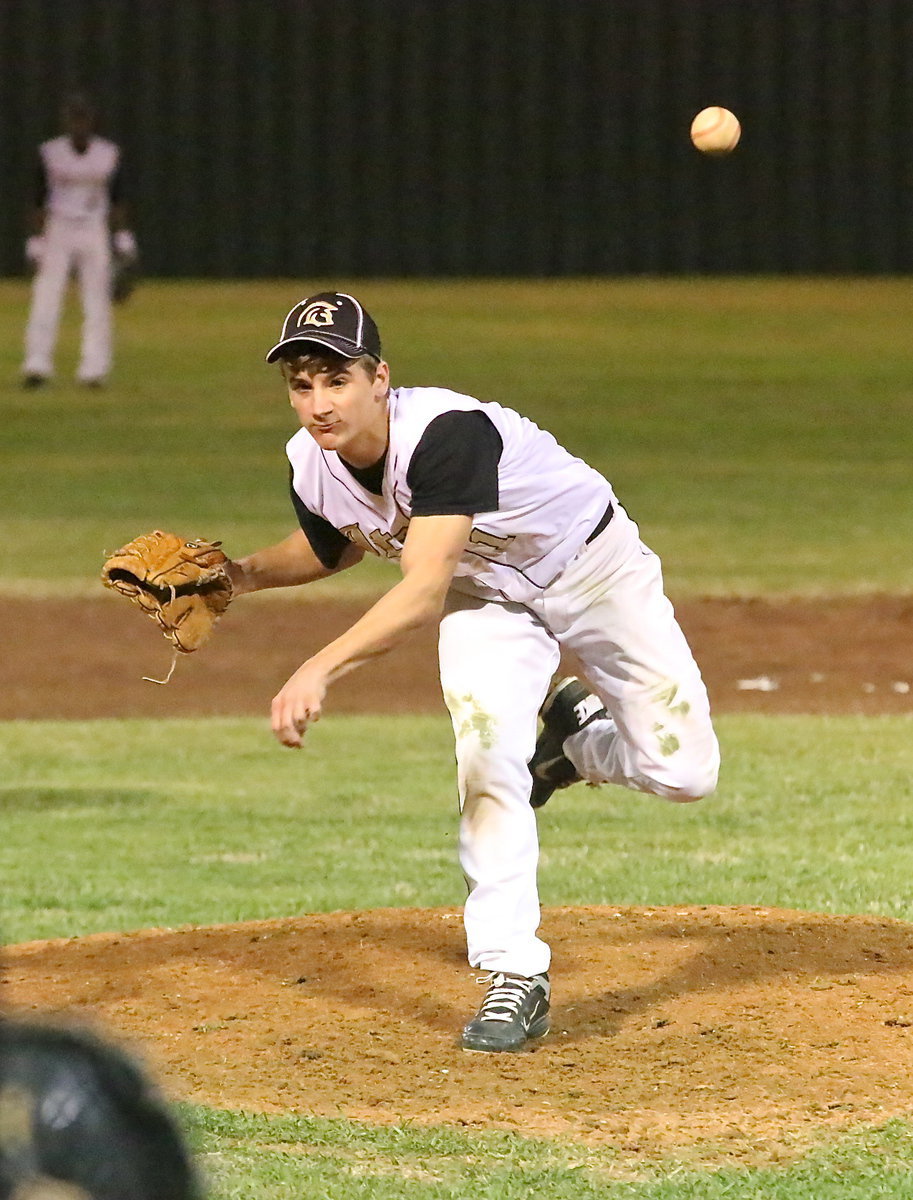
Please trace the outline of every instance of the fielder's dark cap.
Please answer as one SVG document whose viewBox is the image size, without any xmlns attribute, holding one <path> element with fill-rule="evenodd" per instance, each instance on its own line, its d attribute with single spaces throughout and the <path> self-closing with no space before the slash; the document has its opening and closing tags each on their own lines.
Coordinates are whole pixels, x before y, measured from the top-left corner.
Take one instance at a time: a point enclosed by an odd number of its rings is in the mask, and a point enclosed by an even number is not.
<svg viewBox="0 0 913 1200">
<path fill-rule="evenodd" d="M 290 346 L 301 343 L 310 343 L 330 350 L 352 360 L 367 354 L 380 362 L 382 356 L 380 336 L 375 322 L 359 301 L 349 294 L 334 292 L 323 292 L 304 299 L 294 306 L 285 318 L 279 340 L 266 355 L 266 362 L 275 362 Z M 308 351 L 302 346 L 301 354 Z"/>
</svg>

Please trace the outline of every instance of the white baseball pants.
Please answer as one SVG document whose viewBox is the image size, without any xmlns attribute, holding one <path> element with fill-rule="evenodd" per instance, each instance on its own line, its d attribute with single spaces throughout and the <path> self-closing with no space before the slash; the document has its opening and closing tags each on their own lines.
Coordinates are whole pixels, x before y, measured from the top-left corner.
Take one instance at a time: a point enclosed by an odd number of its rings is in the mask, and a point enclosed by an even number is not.
<svg viewBox="0 0 913 1200">
<path fill-rule="evenodd" d="M 33 281 L 31 309 L 25 336 L 25 354 L 23 374 L 51 377 L 64 296 L 71 273 L 75 272 L 78 279 L 83 315 L 80 361 L 76 377 L 83 382 L 105 379 L 110 369 L 112 353 L 112 320 L 110 290 L 111 268 L 111 252 L 107 226 L 100 222 L 50 217 L 45 224 L 43 259 Z"/>
<path fill-rule="evenodd" d="M 540 913 L 537 883 L 538 845 L 536 814 L 529 804 L 531 781 L 528 766 L 537 738 L 537 716 L 559 661 L 561 646 L 575 653 L 584 664 L 588 681 L 611 715 L 567 739 L 564 750 L 584 780 L 613 783 L 674 800 L 693 800 L 714 791 L 719 767 L 719 747 L 711 724 L 708 692 L 664 591 L 658 557 L 641 543 L 635 524 L 617 504 L 612 522 L 535 601 L 525 604 L 491 602 L 451 592 L 441 625 L 439 646 L 442 689 L 454 727 L 461 813 L 460 860 L 469 890 L 464 912 L 469 964 L 480 969 L 530 975 L 549 969 L 550 949 L 537 935 Z"/>
</svg>

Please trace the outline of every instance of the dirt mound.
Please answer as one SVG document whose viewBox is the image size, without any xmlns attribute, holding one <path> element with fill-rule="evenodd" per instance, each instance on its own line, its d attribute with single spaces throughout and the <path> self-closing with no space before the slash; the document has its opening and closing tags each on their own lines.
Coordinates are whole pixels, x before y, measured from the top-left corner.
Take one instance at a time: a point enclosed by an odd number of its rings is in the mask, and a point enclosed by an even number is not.
<svg viewBox="0 0 913 1200">
<path fill-rule="evenodd" d="M 913 925 L 874 917 L 831 917 L 774 909 L 688 908 L 557 908 L 545 911 L 542 930 L 555 949 L 553 1031 L 535 1050 L 516 1055 L 467 1055 L 456 1046 L 459 1028 L 483 995 L 464 963 L 461 920 L 458 910 L 389 909 L 180 930 L 157 930 L 24 944 L 7 950 L 7 998 L 16 1009 L 81 1015 L 132 1038 L 175 1095 L 223 1108 L 514 1129 L 532 1135 L 565 1135 L 646 1155 L 675 1151 L 709 1159 L 767 1160 L 796 1151 L 822 1128 L 877 1121 L 909 1111 L 913 1100 Z"/>
</svg>

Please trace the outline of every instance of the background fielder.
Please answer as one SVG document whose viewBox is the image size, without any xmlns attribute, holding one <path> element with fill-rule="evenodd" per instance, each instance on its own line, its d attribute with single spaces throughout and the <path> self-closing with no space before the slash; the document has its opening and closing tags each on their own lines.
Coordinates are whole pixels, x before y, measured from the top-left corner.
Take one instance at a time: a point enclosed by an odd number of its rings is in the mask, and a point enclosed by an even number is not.
<svg viewBox="0 0 913 1200">
<path fill-rule="evenodd" d="M 301 664 L 272 702 L 272 729 L 283 745 L 298 746 L 308 725 L 320 717 L 327 688 L 335 679 L 398 644 L 413 628 L 440 620 L 439 660 L 442 687 L 455 732 L 461 810 L 460 857 L 469 888 L 464 914 L 470 964 L 489 972 L 489 989 L 479 1011 L 462 1032 L 462 1045 L 469 1050 L 516 1050 L 548 1030 L 550 950 L 538 935 L 536 813 L 555 790 L 579 779 L 615 783 L 675 800 L 697 799 L 715 788 L 720 757 L 703 681 L 663 591 L 659 560 L 644 544 L 606 479 L 517 412 L 441 388 L 392 388 L 376 325 L 354 296 L 322 292 L 293 307 L 267 361 L 281 361 L 291 403 L 303 427 L 288 443 L 293 501 L 301 528 L 284 541 L 228 565 L 236 593 L 307 582 L 353 566 L 367 551 L 400 561 L 403 577 L 349 630 Z M 563 646 L 581 658 L 595 692 L 571 677 L 548 689 Z M 542 706 L 544 725 L 537 741 L 537 713 Z"/>
<path fill-rule="evenodd" d="M 38 177 L 31 233 L 26 243 L 26 260 L 35 271 L 30 313 L 25 336 L 23 386 L 37 388 L 51 379 L 63 301 L 70 275 L 77 274 L 83 313 L 81 356 L 77 371 L 78 381 L 90 386 L 102 386 L 110 370 L 112 358 L 112 233 L 114 255 L 131 262 L 138 256 L 134 235 L 125 227 L 126 215 L 122 197 L 121 152 L 117 144 L 94 134 L 95 112 L 87 98 L 75 95 L 66 99 L 60 111 L 64 134 L 43 143 L 39 149 Z"/>
</svg>

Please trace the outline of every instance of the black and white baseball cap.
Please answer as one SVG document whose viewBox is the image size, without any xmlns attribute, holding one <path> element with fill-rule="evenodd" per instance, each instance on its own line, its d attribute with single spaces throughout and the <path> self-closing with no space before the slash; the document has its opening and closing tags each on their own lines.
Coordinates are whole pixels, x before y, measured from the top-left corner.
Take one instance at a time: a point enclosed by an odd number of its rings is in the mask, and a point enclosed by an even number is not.
<svg viewBox="0 0 913 1200">
<path fill-rule="evenodd" d="M 302 300 L 290 310 L 284 321 L 279 340 L 266 355 L 266 362 L 275 362 L 289 345 L 300 343 L 312 343 L 338 353 L 347 358 L 355 358 L 368 355 L 380 361 L 382 356 L 380 337 L 376 324 L 370 315 L 352 295 L 336 292 L 322 292 Z"/>
</svg>

